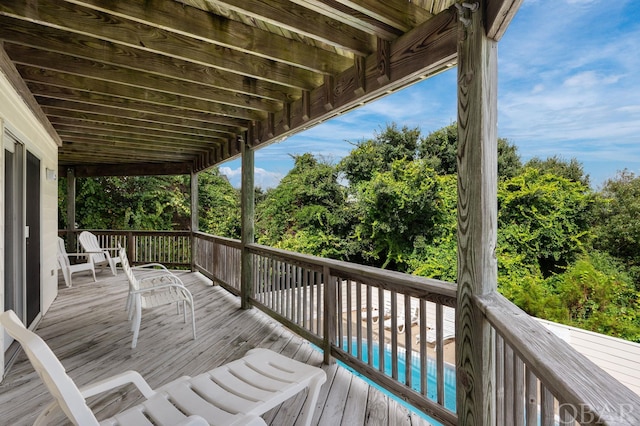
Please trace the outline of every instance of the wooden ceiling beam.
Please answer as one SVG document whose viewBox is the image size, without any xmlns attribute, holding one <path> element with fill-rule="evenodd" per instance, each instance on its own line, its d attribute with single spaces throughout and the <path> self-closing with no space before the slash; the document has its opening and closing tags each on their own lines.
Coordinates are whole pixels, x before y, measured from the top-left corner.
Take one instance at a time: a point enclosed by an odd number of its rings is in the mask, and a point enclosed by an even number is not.
<svg viewBox="0 0 640 426">
<path fill-rule="evenodd" d="M 84 114 L 102 117 L 106 120 L 112 118 L 116 120 L 120 119 L 129 120 L 127 119 L 136 120 L 153 124 L 170 125 L 190 129 L 194 131 L 210 131 L 224 133 L 229 133 L 234 135 L 242 132 L 241 122 L 233 123 L 219 124 L 203 120 L 172 116 L 140 111 L 135 111 L 118 107 L 92 104 L 88 105 L 85 103 L 52 98 L 38 97 L 37 100 L 42 107 L 46 114 L 55 116 L 62 114 L 73 116 L 69 113 Z M 55 109 L 59 112 L 50 112 Z"/>
<path fill-rule="evenodd" d="M 166 162 L 164 163 L 146 163 L 124 164 L 103 164 L 91 163 L 72 167 L 74 171 L 75 176 L 80 178 L 87 177 L 114 176 L 143 176 L 166 175 L 177 175 L 190 174 L 193 169 L 193 162 Z M 61 176 L 66 176 L 66 166 L 59 171 Z"/>
<path fill-rule="evenodd" d="M 135 112 L 150 113 L 175 117 L 178 118 L 187 118 L 200 121 L 235 126 L 241 128 L 246 128 L 246 120 L 241 120 L 231 117 L 225 117 L 213 114 L 195 110 L 182 108 L 171 105 L 163 105 L 135 100 L 115 97 L 98 93 L 93 93 L 86 91 L 50 86 L 42 85 L 38 83 L 33 83 L 28 86 L 32 92 L 40 102 L 40 98 L 47 98 L 86 103 L 86 111 L 93 112 L 91 104 L 101 108 L 105 106 L 124 109 Z"/>
<path fill-rule="evenodd" d="M 118 127 L 114 125 L 104 124 L 74 120 L 67 118 L 52 118 L 51 123 L 60 135 L 72 133 L 98 135 L 130 138 L 133 141 L 137 140 L 144 141 L 169 144 L 173 143 L 176 147 L 189 146 L 196 144 L 203 144 L 220 143 L 226 140 L 226 138 L 219 136 L 207 138 L 196 136 L 162 132 L 149 129 L 140 129 L 123 126 Z"/>
<path fill-rule="evenodd" d="M 395 39 L 402 34 L 401 30 L 385 23 L 374 19 L 368 15 L 363 14 L 348 6 L 336 0 L 290 0 L 295 3 L 315 11 L 326 15 L 338 21 L 345 23 L 374 36 L 389 40 Z"/>
<path fill-rule="evenodd" d="M 233 50 L 220 47 L 154 27 L 62 1 L 56 0 L 38 0 L 38 7 L 34 8 L 21 0 L 3 0 L 0 4 L 0 15 L 21 19 L 50 27 L 63 29 L 70 32 L 86 35 L 163 55 L 177 58 L 247 76 L 301 89 L 321 85 L 321 76 L 310 71 Z"/>
<path fill-rule="evenodd" d="M 485 18 L 486 24 L 485 24 L 487 35 L 488 37 L 496 41 L 501 39 L 516 13 L 524 0 L 488 0 L 485 2 L 486 6 Z"/>
<path fill-rule="evenodd" d="M 15 44 L 34 47 L 40 49 L 67 55 L 172 78 L 188 82 L 196 82 L 200 84 L 277 101 L 291 101 L 300 98 L 301 90 L 233 73 L 167 56 L 80 34 L 76 34 L 70 39 L 68 32 L 5 16 L 0 16 L 0 38 Z"/>
<path fill-rule="evenodd" d="M 282 111 L 275 114 L 275 130 L 270 137 L 264 130 L 257 136 L 261 144 L 269 143 L 298 132 L 358 106 L 362 103 L 376 99 L 405 86 L 450 68 L 455 64 L 457 53 L 457 13 L 455 8 L 450 8 L 399 38 L 392 43 L 380 43 L 389 49 L 388 55 L 379 55 L 375 53 L 366 58 L 364 66 L 365 84 L 361 83 L 360 70 L 355 66 L 335 77 L 332 83 L 334 87 L 332 108 L 327 109 L 326 88 L 320 87 L 310 92 L 308 103 L 305 103 L 305 97 L 293 103 Z M 389 69 L 384 74 L 386 78 L 380 79 L 380 69 Z M 268 128 L 266 119 L 259 128 L 263 129 Z"/>
<path fill-rule="evenodd" d="M 100 95 L 147 103 L 162 106 L 176 107 L 188 110 L 201 112 L 224 117 L 236 118 L 243 120 L 252 120 L 266 118 L 268 112 L 262 111 L 245 109 L 178 95 L 105 81 L 76 75 L 61 73 L 36 67 L 32 67 L 24 65 L 17 65 L 18 70 L 29 87 L 34 94 L 42 94 L 49 93 L 54 96 L 59 90 L 68 90 L 86 93 L 94 97 Z"/>
<path fill-rule="evenodd" d="M 194 136 L 213 139 L 233 137 L 234 134 L 225 129 L 225 131 L 215 132 L 181 126 L 177 126 L 166 124 L 107 115 L 103 115 L 73 111 L 67 111 L 55 108 L 43 107 L 43 110 L 48 117 L 51 123 L 64 124 L 71 124 L 83 127 L 111 128 L 134 129 L 134 131 L 143 132 L 153 135 L 155 131 L 159 134 L 174 135 L 180 138 Z"/>
<path fill-rule="evenodd" d="M 104 81 L 116 86 L 127 85 L 137 89 L 145 89 L 167 93 L 181 97 L 190 98 L 227 105 L 232 107 L 269 112 L 280 110 L 282 103 L 194 83 L 189 83 L 159 75 L 153 75 L 140 71 L 123 68 L 89 60 L 41 50 L 29 47 L 6 44 L 6 50 L 14 63 L 50 70 L 55 72 Z"/>
<path fill-rule="evenodd" d="M 388 40 L 395 39 L 399 35 L 410 30 L 433 16 L 430 12 L 406 0 L 359 0 L 355 1 L 347 0 L 293 0 L 294 2 L 313 9 L 346 23 L 358 22 L 364 30 L 378 37 Z"/>
<path fill-rule="evenodd" d="M 373 40 L 370 35 L 351 26 L 286 0 L 271 0 L 267 2 L 259 0 L 216 0 L 216 3 L 236 12 L 284 28 L 343 50 L 348 51 L 360 56 L 366 56 L 374 49 Z"/>
<path fill-rule="evenodd" d="M 128 162 L 137 161 L 148 159 L 159 159 L 169 160 L 173 158 L 180 157 L 184 159 L 191 159 L 208 149 L 208 147 L 204 147 L 200 149 L 194 149 L 176 148 L 170 152 L 164 147 L 160 146 L 153 146 L 148 142 L 142 142 L 132 143 L 128 140 L 124 139 L 120 140 L 109 136 L 100 136 L 69 134 L 61 134 L 61 138 L 64 140 L 65 144 L 60 150 L 60 154 L 66 154 L 76 152 L 83 152 L 90 157 L 94 155 L 101 155 L 112 154 L 116 157 Z"/>
<path fill-rule="evenodd" d="M 135 21 L 223 47 L 232 49 L 260 57 L 321 73 L 335 73 L 343 71 L 350 66 L 351 58 L 347 57 L 281 36 L 189 6 L 186 6 L 174 1 L 158 0 L 146 0 L 142 2 L 115 2 L 111 0 L 69 0 L 73 3 Z"/>
<path fill-rule="evenodd" d="M 17 70 L 14 64 L 4 50 L 2 42 L 0 42 L 0 71 L 7 79 L 16 92 L 17 92 L 42 126 L 44 130 L 58 146 L 62 146 L 62 141 L 50 123 L 31 92 Z"/>
</svg>

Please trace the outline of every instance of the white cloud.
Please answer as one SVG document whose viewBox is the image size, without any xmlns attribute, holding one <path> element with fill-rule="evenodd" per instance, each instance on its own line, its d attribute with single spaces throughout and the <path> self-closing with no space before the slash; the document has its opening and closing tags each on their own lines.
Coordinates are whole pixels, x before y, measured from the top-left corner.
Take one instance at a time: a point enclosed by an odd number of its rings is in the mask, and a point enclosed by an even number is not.
<svg viewBox="0 0 640 426">
<path fill-rule="evenodd" d="M 284 176 L 282 173 L 274 172 L 258 167 L 254 167 L 254 185 L 263 189 L 271 188 L 277 186 L 280 181 Z M 226 175 L 233 187 L 237 188 L 241 187 L 241 167 L 232 168 L 225 166 L 219 168 L 221 174 Z"/>
</svg>

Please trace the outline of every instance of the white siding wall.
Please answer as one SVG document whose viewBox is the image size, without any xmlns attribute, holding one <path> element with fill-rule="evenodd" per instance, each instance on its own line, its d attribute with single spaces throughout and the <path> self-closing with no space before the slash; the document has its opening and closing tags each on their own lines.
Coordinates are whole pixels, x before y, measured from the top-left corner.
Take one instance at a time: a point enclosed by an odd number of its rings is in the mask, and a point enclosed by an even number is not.
<svg viewBox="0 0 640 426">
<path fill-rule="evenodd" d="M 4 74 L 0 70 L 0 131 L 0 168 L 2 172 L 0 176 L 0 193 L 0 236 L 4 235 L 4 166 L 4 132 L 2 127 L 7 129 L 18 138 L 25 148 L 39 158 L 41 167 L 41 259 L 41 304 L 42 313 L 46 312 L 57 295 L 57 262 L 56 258 L 57 216 L 57 180 L 46 180 L 46 169 L 57 170 L 57 145 L 33 115 L 18 93 L 14 90 Z M 4 308 L 4 238 L 0 238 L 0 308 Z M 3 354 L 0 350 L 0 378 L 4 363 Z M 4 346 L 0 342 L 0 349 Z M 0 333 L 1 338 L 4 333 Z"/>
<path fill-rule="evenodd" d="M 567 342 L 576 350 L 581 353 L 612 376 L 635 392 L 640 396 L 640 344 L 621 339 L 608 336 L 544 320 L 537 319 L 555 334 Z"/>
</svg>

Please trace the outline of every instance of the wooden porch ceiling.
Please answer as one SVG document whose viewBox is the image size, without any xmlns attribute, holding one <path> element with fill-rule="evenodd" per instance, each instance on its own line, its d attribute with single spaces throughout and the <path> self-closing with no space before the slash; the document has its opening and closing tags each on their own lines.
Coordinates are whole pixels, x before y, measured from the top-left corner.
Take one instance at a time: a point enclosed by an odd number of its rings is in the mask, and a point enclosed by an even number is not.
<svg viewBox="0 0 640 426">
<path fill-rule="evenodd" d="M 109 0 L 3 0 L 0 4 L 0 66 L 10 78 L 59 143 L 59 166 L 75 168 L 76 176 L 191 173 L 199 171 L 239 155 L 243 138 L 254 147 L 274 142 L 455 65 L 457 46 L 457 14 L 454 0 L 244 0 L 149 0 L 142 2 L 116 2 Z M 522 0 L 486 0 L 488 36 L 499 39 Z"/>
</svg>

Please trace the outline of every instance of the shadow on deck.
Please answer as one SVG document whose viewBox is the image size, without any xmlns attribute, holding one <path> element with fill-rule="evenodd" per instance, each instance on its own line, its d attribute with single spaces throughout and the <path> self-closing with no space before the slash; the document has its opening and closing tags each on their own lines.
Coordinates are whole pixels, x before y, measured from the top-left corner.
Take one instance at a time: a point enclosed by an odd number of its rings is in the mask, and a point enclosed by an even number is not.
<svg viewBox="0 0 640 426">
<path fill-rule="evenodd" d="M 318 366 L 322 365 L 322 354 L 301 338 L 257 309 L 241 310 L 239 299 L 217 286 L 211 286 L 209 281 L 200 274 L 185 272 L 178 273 L 193 294 L 196 306 L 197 341 L 192 340 L 189 321 L 186 325 L 173 308 L 159 308 L 144 312 L 137 348 L 131 349 L 132 334 L 125 310 L 127 284 L 123 272 L 114 278 L 105 270 L 95 284 L 87 276 L 76 276 L 73 288 L 66 288 L 60 279 L 59 295 L 38 327 L 37 332 L 49 345 L 62 362 L 71 378 L 80 386 L 125 370 L 138 370 L 154 388 L 183 375 L 194 376 L 241 357 L 250 349 L 256 347 L 269 348 L 300 361 Z M 347 370 L 335 364 L 322 366 L 329 378 L 323 387 L 314 416 L 313 425 L 428 425 L 428 422 Z M 5 425 L 31 425 L 51 397 L 22 352 L 0 386 L 0 418 Z M 92 398 L 88 402 L 100 420 L 139 402 L 139 394 L 131 387 L 125 387 L 118 392 Z M 271 425 L 294 425 L 303 403 L 304 394 L 285 402 L 262 416 Z"/>
</svg>

